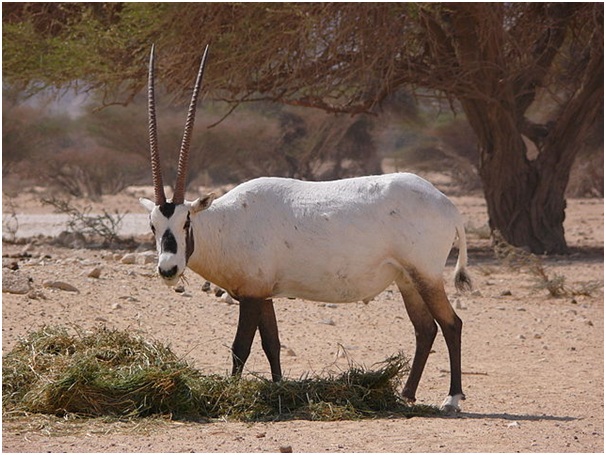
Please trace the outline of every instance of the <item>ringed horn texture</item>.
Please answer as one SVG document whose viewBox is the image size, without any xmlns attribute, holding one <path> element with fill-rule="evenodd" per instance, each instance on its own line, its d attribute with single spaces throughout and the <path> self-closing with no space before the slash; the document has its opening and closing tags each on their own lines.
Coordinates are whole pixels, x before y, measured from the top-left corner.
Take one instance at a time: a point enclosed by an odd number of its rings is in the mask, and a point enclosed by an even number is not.
<svg viewBox="0 0 606 455">
<path fill-rule="evenodd" d="M 176 183 L 172 201 L 175 204 L 183 204 L 185 195 L 185 185 L 188 159 L 192 132 L 195 120 L 196 110 L 198 97 L 201 87 L 204 70 L 208 53 L 209 45 L 207 45 L 201 61 L 189 107 L 179 155 Z M 166 197 L 163 184 L 158 147 L 157 130 L 155 106 L 154 68 L 155 64 L 155 45 L 152 45 L 149 64 L 148 85 L 148 104 L 149 126 L 149 134 L 152 174 L 156 205 L 162 205 L 166 203 Z"/>
</svg>

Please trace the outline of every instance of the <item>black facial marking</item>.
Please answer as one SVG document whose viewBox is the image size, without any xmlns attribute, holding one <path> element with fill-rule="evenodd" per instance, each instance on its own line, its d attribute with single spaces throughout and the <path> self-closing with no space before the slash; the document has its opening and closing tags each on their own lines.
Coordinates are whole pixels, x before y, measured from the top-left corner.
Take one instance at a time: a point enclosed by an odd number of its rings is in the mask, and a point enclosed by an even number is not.
<svg viewBox="0 0 606 455">
<path fill-rule="evenodd" d="M 177 274 L 178 268 L 179 267 L 175 266 L 168 270 L 164 270 L 160 268 L 158 270 L 161 276 L 162 276 L 165 278 L 171 278 L 175 276 Z"/>
<path fill-rule="evenodd" d="M 170 218 L 174 213 L 176 206 L 175 204 L 171 202 L 167 202 L 159 207 L 159 209 L 163 215 L 167 218 Z"/>
<path fill-rule="evenodd" d="M 162 237 L 161 244 L 161 251 L 163 252 L 175 254 L 177 253 L 177 244 L 176 240 L 174 236 L 170 230 L 166 230 Z"/>
<path fill-rule="evenodd" d="M 192 229 L 189 225 L 186 231 L 186 263 L 188 262 L 190 257 L 193 253 L 195 247 L 194 242 L 193 230 Z"/>
</svg>

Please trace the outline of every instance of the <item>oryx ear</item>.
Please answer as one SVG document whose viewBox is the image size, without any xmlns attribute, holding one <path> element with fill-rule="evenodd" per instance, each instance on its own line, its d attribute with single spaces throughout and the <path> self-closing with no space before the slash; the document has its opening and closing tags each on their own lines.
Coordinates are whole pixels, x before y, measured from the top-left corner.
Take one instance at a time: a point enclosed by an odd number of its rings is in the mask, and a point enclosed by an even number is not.
<svg viewBox="0 0 606 455">
<path fill-rule="evenodd" d="M 191 203 L 190 209 L 192 213 L 196 213 L 206 209 L 210 207 L 212 203 L 216 196 L 215 193 L 210 193 L 205 196 L 197 199 Z"/>
<path fill-rule="evenodd" d="M 152 201 L 146 198 L 140 198 L 139 201 L 141 205 L 145 208 L 151 213 L 154 208 L 155 208 L 156 204 Z"/>
</svg>

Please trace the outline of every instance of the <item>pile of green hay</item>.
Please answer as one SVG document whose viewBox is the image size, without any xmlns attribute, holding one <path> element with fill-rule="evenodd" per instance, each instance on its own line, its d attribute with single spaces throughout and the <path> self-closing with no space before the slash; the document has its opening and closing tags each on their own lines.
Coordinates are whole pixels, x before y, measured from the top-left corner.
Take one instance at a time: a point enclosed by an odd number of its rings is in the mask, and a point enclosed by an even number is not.
<svg viewBox="0 0 606 455">
<path fill-rule="evenodd" d="M 324 378 L 305 378 L 274 383 L 260 378 L 243 378 L 203 375 L 174 354 L 169 347 L 126 332 L 99 327 L 88 331 L 76 327 L 71 331 L 64 327 L 44 327 L 22 340 L 3 359 L 2 375 L 3 411 L 41 413 L 57 415 L 75 414 L 85 416 L 142 417 L 152 415 L 167 415 L 177 419 L 205 419 L 222 418 L 248 421 L 296 419 L 327 420 L 356 419 L 389 415 L 408 416 L 438 414 L 437 408 L 425 406 L 408 406 L 401 401 L 396 390 L 409 363 L 400 355 L 388 359 L 373 371 L 353 366 L 341 374 Z"/>
</svg>

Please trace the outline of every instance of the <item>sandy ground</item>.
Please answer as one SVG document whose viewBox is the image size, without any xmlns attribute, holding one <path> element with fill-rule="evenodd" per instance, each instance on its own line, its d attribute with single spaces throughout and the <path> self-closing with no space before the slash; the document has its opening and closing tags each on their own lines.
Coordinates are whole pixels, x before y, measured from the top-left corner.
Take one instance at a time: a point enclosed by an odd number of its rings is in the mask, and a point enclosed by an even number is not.
<svg viewBox="0 0 606 455">
<path fill-rule="evenodd" d="M 177 422 L 162 417 L 119 422 L 102 419 L 63 419 L 47 416 L 3 416 L 2 446 L 3 452 L 278 452 L 287 445 L 295 452 L 604 452 L 604 367 L 603 268 L 604 212 L 603 199 L 570 200 L 565 227 L 572 255 L 542 260 L 549 276 L 562 275 L 568 287 L 577 292 L 595 280 L 600 283 L 590 296 L 574 295 L 551 299 L 547 291 L 536 287 L 536 277 L 524 270 L 514 270 L 493 258 L 488 241 L 481 234 L 486 221 L 485 201 L 479 196 L 451 197 L 467 218 L 471 272 L 477 289 L 473 294 L 456 295 L 452 281 L 453 259 L 449 260 L 445 275 L 447 291 L 463 322 L 463 379 L 467 400 L 462 403 L 463 410 L 456 418 L 402 418 L 333 422 L 292 421 L 265 423 L 215 422 L 211 423 Z M 2 293 L 2 352 L 7 353 L 18 339 L 43 325 L 74 324 L 89 328 L 98 324 L 141 332 L 171 345 L 173 350 L 205 373 L 227 373 L 231 366 L 229 347 L 235 332 L 238 308 L 202 291 L 204 280 L 190 272 L 182 294 L 162 284 L 140 249 L 133 265 L 119 261 L 126 251 L 63 248 L 35 239 L 28 244 L 3 243 L 3 261 L 19 263 L 18 273 L 3 268 L 3 277 L 14 272 L 32 278 L 33 293 L 25 295 Z M 283 345 L 282 367 L 288 377 L 346 369 L 349 360 L 369 366 L 399 351 L 414 353 L 414 334 L 397 290 L 391 287 L 371 302 L 335 305 L 278 299 L 275 305 Z M 416 396 L 420 403 L 440 404 L 448 390 L 449 368 L 444 339 L 439 334 Z M 104 198 L 103 205 L 134 214 L 145 214 L 134 197 L 145 193 L 132 190 L 126 195 Z M 13 200 L 14 212 L 31 215 L 51 213 L 38 205 L 39 193 L 27 193 Z M 257 338 L 247 366 L 248 371 L 268 376 L 268 365 Z M 76 293 L 43 286 L 44 281 L 63 280 L 78 289 Z M 151 236 L 143 230 L 138 240 L 151 248 Z M 88 272 L 97 266 L 101 268 L 100 278 L 88 278 Z M 26 249 L 28 257 L 5 258 L 19 255 Z"/>
</svg>

